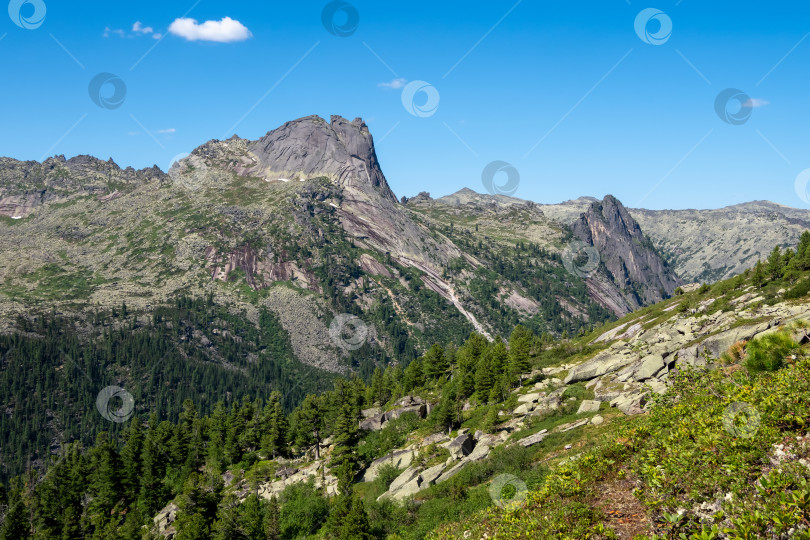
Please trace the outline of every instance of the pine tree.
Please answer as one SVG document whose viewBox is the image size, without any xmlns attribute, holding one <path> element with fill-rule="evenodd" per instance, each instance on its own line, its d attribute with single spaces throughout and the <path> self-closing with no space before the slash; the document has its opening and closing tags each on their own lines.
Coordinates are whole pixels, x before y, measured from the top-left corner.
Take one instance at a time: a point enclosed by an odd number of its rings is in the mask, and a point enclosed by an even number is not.
<svg viewBox="0 0 810 540">
<path fill-rule="evenodd" d="M 272 496 L 269 502 L 265 515 L 265 524 L 266 540 L 281 540 L 280 516 L 280 512 L 278 500 L 276 496 Z"/>
<path fill-rule="evenodd" d="M 315 447 L 315 459 L 320 459 L 320 451 L 321 435 L 324 425 L 324 420 L 321 399 L 317 396 L 309 393 L 296 411 L 296 445 L 301 446 L 308 445 L 314 443 Z"/>
<path fill-rule="evenodd" d="M 135 500 L 140 487 L 141 467 L 141 457 L 143 442 L 143 436 L 141 422 L 136 416 L 132 418 L 129 426 L 126 432 L 126 442 L 121 452 L 122 472 L 121 476 L 122 490 L 125 501 L 129 503 Z"/>
<path fill-rule="evenodd" d="M 272 455 L 273 459 L 278 455 L 285 455 L 287 447 L 287 436 L 288 426 L 286 417 L 281 404 L 281 394 L 276 391 L 271 394 L 265 407 L 262 416 L 262 449 L 268 455 Z"/>
<path fill-rule="evenodd" d="M 266 536 L 265 527 L 265 511 L 262 502 L 256 494 L 251 494 L 240 506 L 240 517 L 239 521 L 244 537 L 250 540 L 264 540 Z"/>
<path fill-rule="evenodd" d="M 423 357 L 425 376 L 429 379 L 436 379 L 445 374 L 449 366 L 448 360 L 442 347 L 438 344 L 434 344 Z"/>
<path fill-rule="evenodd" d="M 91 508 L 91 513 L 99 513 L 107 516 L 120 499 L 122 495 L 121 475 L 121 463 L 114 444 L 110 441 L 106 432 L 101 432 L 97 436 L 95 445 L 89 453 L 89 470 L 90 474 L 89 491 L 93 497 Z"/>
<path fill-rule="evenodd" d="M 362 501 L 359 497 L 352 497 L 351 501 L 350 508 L 344 520 L 338 536 L 338 540 L 373 540 L 374 536 L 372 535 L 368 517 Z"/>
<path fill-rule="evenodd" d="M 495 379 L 495 374 L 493 371 L 491 355 L 486 354 L 479 360 L 475 375 L 475 389 L 479 402 L 484 403 L 488 401 Z"/>
<path fill-rule="evenodd" d="M 533 336 L 526 328 L 521 325 L 517 325 L 510 336 L 509 344 L 510 344 L 509 352 L 510 372 L 513 377 L 522 379 L 523 375 L 530 370 L 531 364 L 529 359 L 531 343 Z"/>
<path fill-rule="evenodd" d="M 776 280 L 782 278 L 783 266 L 783 260 L 781 254 L 780 248 L 777 244 L 773 249 L 767 260 L 767 271 L 768 275 L 772 280 Z"/>
<path fill-rule="evenodd" d="M 420 357 L 411 361 L 404 371 L 402 384 L 404 392 L 410 392 L 415 389 L 422 387 L 425 383 L 425 370 L 423 365 L 423 361 Z"/>
<path fill-rule="evenodd" d="M 333 431 L 334 447 L 329 466 L 332 470 L 341 473 L 336 475 L 346 486 L 350 486 L 357 471 L 357 462 L 356 447 L 359 440 L 359 430 L 357 418 L 349 404 L 344 404 L 341 408 Z M 342 479 L 340 474 L 344 475 Z"/>
<path fill-rule="evenodd" d="M 30 526 L 28 516 L 28 512 L 23 497 L 21 482 L 15 479 L 8 493 L 8 508 L 2 526 L 0 526 L 0 540 L 20 540 L 30 538 Z"/>
<path fill-rule="evenodd" d="M 493 371 L 496 374 L 501 374 L 505 373 L 508 367 L 509 356 L 505 345 L 502 341 L 498 340 L 491 348 L 488 352 L 490 355 Z"/>
<path fill-rule="evenodd" d="M 764 266 L 761 260 L 758 260 L 754 268 L 751 279 L 752 279 L 752 283 L 755 287 L 760 288 L 764 284 L 765 280 L 765 273 Z"/>
</svg>

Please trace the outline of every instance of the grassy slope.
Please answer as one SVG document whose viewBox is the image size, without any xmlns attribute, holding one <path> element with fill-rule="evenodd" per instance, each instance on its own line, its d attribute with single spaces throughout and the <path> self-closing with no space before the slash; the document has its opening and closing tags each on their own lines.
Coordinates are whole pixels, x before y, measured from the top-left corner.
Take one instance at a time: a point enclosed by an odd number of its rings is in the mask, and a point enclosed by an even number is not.
<svg viewBox="0 0 810 540">
<path fill-rule="evenodd" d="M 714 370 L 681 372 L 666 395 L 655 398 L 650 414 L 637 417 L 618 416 L 596 428 L 589 426 L 570 450 L 544 448 L 535 456 L 552 467 L 539 485 L 529 485 L 526 499 L 500 509 L 496 505 L 435 529 L 430 539 L 477 538 L 778 538 L 792 530 L 795 538 L 810 538 L 805 530 L 810 524 L 810 469 L 798 461 L 808 456 L 810 447 L 805 447 L 806 422 L 810 421 L 810 362 L 803 351 L 783 369 L 772 373 L 751 373 L 740 363 L 728 358 Z M 643 309 L 538 359 L 547 366 L 593 355 L 591 341 L 612 327 L 639 323 L 648 328 L 713 297 L 707 312 L 733 309 L 730 301 L 747 293 L 741 278 L 718 283 L 709 290 L 690 293 Z M 761 298 L 757 303 L 776 303 L 784 283 L 775 282 L 755 291 Z M 777 444 L 783 444 L 788 457 L 777 458 Z M 560 458 L 574 455 L 577 459 L 560 464 Z M 665 312 L 675 302 L 679 307 Z"/>
</svg>

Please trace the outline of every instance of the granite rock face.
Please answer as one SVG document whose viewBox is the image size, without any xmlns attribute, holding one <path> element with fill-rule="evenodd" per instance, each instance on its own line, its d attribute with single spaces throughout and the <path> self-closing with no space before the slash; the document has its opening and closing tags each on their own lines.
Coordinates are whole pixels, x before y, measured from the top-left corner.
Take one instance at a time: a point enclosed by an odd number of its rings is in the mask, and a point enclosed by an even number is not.
<svg viewBox="0 0 810 540">
<path fill-rule="evenodd" d="M 658 302 L 671 294 L 681 281 L 675 273 L 658 253 L 652 243 L 643 233 L 640 226 L 621 203 L 614 196 L 608 195 L 601 201 L 593 202 L 588 210 L 571 226 L 575 236 L 598 250 L 601 262 L 611 277 L 613 284 L 631 309 Z"/>
<path fill-rule="evenodd" d="M 276 176 L 287 180 L 327 176 L 343 187 L 365 188 L 367 184 L 378 190 L 380 196 L 393 203 L 397 202 L 386 181 L 378 162 L 371 134 L 362 119 L 358 118 L 351 122 L 344 118 L 333 115 L 330 124 L 318 116 L 311 116 L 288 122 L 248 145 L 248 149 L 258 160 L 260 173 L 265 177 Z"/>
</svg>

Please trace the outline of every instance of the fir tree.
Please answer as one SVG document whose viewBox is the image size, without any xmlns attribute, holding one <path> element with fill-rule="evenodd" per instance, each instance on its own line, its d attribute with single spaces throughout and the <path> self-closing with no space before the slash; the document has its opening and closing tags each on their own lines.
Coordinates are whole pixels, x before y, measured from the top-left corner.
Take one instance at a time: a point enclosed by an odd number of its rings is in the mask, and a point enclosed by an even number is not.
<svg viewBox="0 0 810 540">
<path fill-rule="evenodd" d="M 779 245 L 773 247 L 773 249 L 767 260 L 767 272 L 770 279 L 777 280 L 782 277 L 783 267 L 783 261 Z"/>
<path fill-rule="evenodd" d="M 281 540 L 280 516 L 280 512 L 278 500 L 276 496 L 272 496 L 269 502 L 265 515 L 265 522 L 266 540 Z"/>
<path fill-rule="evenodd" d="M 438 344 L 434 344 L 425 354 L 423 358 L 424 368 L 426 378 L 431 379 L 436 379 L 445 374 L 449 366 L 448 360 L 442 347 Z"/>
</svg>

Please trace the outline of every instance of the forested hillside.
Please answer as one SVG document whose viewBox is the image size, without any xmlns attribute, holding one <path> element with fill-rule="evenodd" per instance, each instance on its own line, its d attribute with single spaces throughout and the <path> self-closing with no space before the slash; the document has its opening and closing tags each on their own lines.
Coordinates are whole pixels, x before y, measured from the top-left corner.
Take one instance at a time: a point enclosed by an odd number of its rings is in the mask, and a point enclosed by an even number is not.
<svg viewBox="0 0 810 540">
<path fill-rule="evenodd" d="M 358 377 L 336 379 L 330 391 L 310 394 L 289 413 L 282 393 L 247 388 L 243 397 L 207 406 L 186 399 L 174 419 L 167 408 L 140 408 L 121 429 L 99 433 L 92 444 L 77 442 L 62 446 L 50 462 L 5 482 L 0 538 L 134 538 L 164 536 L 177 539 L 228 538 L 463 538 L 474 537 L 645 538 L 757 538 L 807 537 L 810 513 L 805 425 L 810 422 L 808 366 L 810 266 L 810 233 L 803 234 L 796 251 L 775 248 L 768 259 L 739 277 L 679 295 L 604 327 L 560 341 L 538 336 L 518 325 L 507 343 L 472 334 L 461 346 L 436 344 L 406 367 L 374 368 L 368 384 Z M 206 300 L 186 300 L 150 324 L 155 326 L 189 317 L 188 310 L 205 312 Z M 243 340 L 281 352 L 285 345 L 246 335 Z M 665 336 L 669 328 L 688 328 L 682 335 Z M 59 324 L 43 321 L 42 331 Z M 648 367 L 663 356 L 661 367 Z"/>
</svg>

